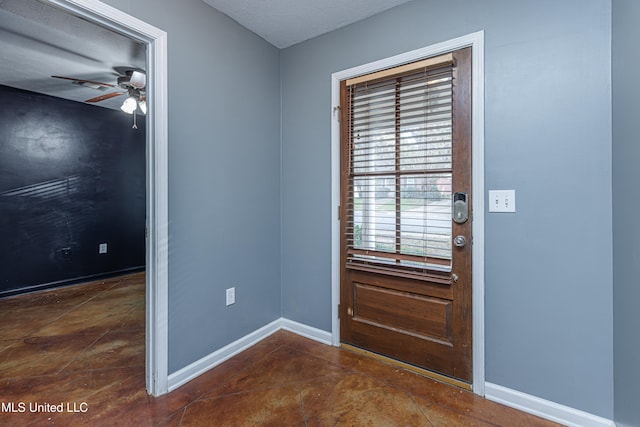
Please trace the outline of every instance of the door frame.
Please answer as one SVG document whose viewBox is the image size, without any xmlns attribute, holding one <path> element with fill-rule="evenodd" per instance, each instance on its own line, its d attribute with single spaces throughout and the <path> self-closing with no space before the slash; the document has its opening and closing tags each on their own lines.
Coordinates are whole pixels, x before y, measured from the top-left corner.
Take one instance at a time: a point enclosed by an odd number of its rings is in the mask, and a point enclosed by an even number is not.
<svg viewBox="0 0 640 427">
<path fill-rule="evenodd" d="M 340 302 L 340 222 L 338 216 L 340 200 L 340 125 L 339 121 L 340 89 L 340 81 L 346 79 L 438 55 L 467 47 L 472 47 L 472 197 L 473 202 L 472 233 L 472 274 L 473 370 L 473 381 L 472 385 L 474 393 L 484 396 L 485 388 L 485 345 L 484 322 L 484 143 L 484 30 L 467 35 L 355 67 L 333 73 L 331 79 L 331 250 L 332 345 L 340 346 L 340 322 L 338 316 L 338 306 Z"/>
<path fill-rule="evenodd" d="M 148 101 L 146 147 L 146 226 L 147 230 L 146 249 L 146 339 L 145 343 L 146 359 L 145 377 L 147 391 L 156 397 L 168 392 L 168 133 L 168 109 L 167 94 L 168 84 L 167 61 L 167 33 L 130 15 L 97 0 L 39 0 L 120 34 L 147 45 L 147 77 Z"/>
</svg>

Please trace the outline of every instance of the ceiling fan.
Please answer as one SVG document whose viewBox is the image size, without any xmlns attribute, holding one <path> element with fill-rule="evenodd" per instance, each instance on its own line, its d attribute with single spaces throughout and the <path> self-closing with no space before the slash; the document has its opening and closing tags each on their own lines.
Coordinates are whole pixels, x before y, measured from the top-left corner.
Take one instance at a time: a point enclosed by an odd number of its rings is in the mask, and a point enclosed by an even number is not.
<svg viewBox="0 0 640 427">
<path fill-rule="evenodd" d="M 118 77 L 117 84 L 113 84 L 70 77 L 53 75 L 50 77 L 59 79 L 70 80 L 73 84 L 98 90 L 105 91 L 111 88 L 120 88 L 126 91 L 108 93 L 83 101 L 89 103 L 96 103 L 119 96 L 126 94 L 129 95 L 122 105 L 121 109 L 128 114 L 133 114 L 138 107 L 139 107 L 143 114 L 146 114 L 146 75 L 143 70 L 121 67 L 114 68 L 121 76 Z"/>
<path fill-rule="evenodd" d="M 66 80 L 70 80 L 74 84 L 102 91 L 118 87 L 125 90 L 124 92 L 113 92 L 85 100 L 84 102 L 91 103 L 95 103 L 126 94 L 129 94 L 119 109 L 128 114 L 133 114 L 133 129 L 137 129 L 136 118 L 136 112 L 139 108 L 143 114 L 147 114 L 146 95 L 146 74 L 142 70 L 123 67 L 116 67 L 115 69 L 120 75 L 117 80 L 117 85 L 101 82 L 75 78 L 71 77 L 53 75 L 50 77 Z"/>
</svg>

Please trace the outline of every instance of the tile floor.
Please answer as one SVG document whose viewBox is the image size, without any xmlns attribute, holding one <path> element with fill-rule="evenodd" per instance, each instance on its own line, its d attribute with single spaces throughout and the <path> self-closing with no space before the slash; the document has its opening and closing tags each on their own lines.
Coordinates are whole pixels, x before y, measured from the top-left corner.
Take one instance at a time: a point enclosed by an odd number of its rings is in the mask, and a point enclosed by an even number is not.
<svg viewBox="0 0 640 427">
<path fill-rule="evenodd" d="M 144 274 L 140 273 L 76 286 L 0 300 L 0 425 L 15 426 L 82 425 L 103 426 L 381 426 L 552 426 L 556 424 L 486 400 L 475 395 L 367 357 L 321 344 L 284 331 L 280 331 L 169 394 L 158 398 L 149 397 L 145 391 L 144 364 Z M 51 404 L 47 411 L 37 412 L 36 404 Z M 53 412 L 61 403 L 63 412 Z"/>
</svg>

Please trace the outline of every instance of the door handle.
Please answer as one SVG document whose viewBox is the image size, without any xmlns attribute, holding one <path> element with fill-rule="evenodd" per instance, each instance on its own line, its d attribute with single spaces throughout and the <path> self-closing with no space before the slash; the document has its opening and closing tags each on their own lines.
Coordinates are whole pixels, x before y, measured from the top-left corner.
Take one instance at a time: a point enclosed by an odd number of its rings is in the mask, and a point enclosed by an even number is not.
<svg viewBox="0 0 640 427">
<path fill-rule="evenodd" d="M 467 241 L 466 242 L 466 238 L 462 235 L 459 235 L 455 237 L 453 242 L 455 246 L 460 248 L 465 246 Z"/>
</svg>

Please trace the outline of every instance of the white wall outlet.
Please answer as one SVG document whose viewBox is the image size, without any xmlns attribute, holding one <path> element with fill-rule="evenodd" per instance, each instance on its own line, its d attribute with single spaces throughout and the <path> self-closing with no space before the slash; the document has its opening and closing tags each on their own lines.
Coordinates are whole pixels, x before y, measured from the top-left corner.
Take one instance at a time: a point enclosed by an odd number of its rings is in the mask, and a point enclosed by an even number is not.
<svg viewBox="0 0 640 427">
<path fill-rule="evenodd" d="M 99 254 L 104 254 L 108 252 L 108 248 L 107 243 L 100 243 L 99 246 Z"/>
<path fill-rule="evenodd" d="M 235 287 L 231 287 L 231 288 L 226 289 L 226 306 L 228 306 L 234 304 L 235 304 Z"/>
<path fill-rule="evenodd" d="M 516 212 L 515 190 L 489 190 L 489 212 Z"/>
</svg>

